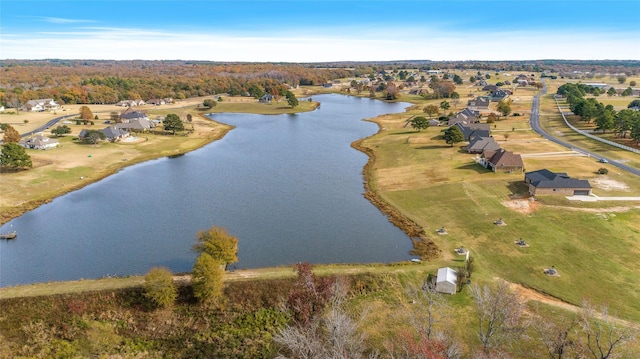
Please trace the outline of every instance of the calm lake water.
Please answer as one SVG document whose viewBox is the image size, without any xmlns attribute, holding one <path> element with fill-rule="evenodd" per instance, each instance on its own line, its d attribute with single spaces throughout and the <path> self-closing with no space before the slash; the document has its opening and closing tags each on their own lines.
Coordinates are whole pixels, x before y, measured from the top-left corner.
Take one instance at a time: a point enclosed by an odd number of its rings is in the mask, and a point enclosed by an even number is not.
<svg viewBox="0 0 640 359">
<path fill-rule="evenodd" d="M 216 225 L 224 227 L 239 240 L 239 261 L 234 267 L 247 268 L 283 265 L 304 261 L 315 263 L 393 262 L 410 259 L 411 240 L 363 197 L 362 169 L 367 160 L 366 155 L 350 147 L 351 142 L 376 133 L 377 125 L 361 120 L 382 114 L 402 112 L 408 103 L 389 104 L 380 101 L 337 95 L 321 95 L 313 98 L 322 104 L 316 111 L 292 115 L 273 115 L 219 114 L 213 116 L 214 120 L 236 126 L 225 138 L 177 158 L 164 158 L 129 167 L 112 176 L 54 200 L 2 226 L 1 233 L 17 229 L 18 239 L 0 242 L 0 287 L 29 283 L 144 274 L 153 266 L 165 266 L 176 272 L 191 271 L 196 255 L 191 249 L 197 232 Z"/>
</svg>

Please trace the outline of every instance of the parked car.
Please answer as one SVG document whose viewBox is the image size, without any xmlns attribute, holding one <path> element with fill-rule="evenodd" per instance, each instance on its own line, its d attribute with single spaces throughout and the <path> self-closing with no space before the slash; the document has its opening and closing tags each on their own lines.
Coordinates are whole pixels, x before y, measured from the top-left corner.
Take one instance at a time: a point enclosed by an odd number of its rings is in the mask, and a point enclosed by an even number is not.
<svg viewBox="0 0 640 359">
<path fill-rule="evenodd" d="M 600 158 L 599 161 L 601 163 L 606 163 L 610 162 L 608 160 L 604 158 Z"/>
</svg>

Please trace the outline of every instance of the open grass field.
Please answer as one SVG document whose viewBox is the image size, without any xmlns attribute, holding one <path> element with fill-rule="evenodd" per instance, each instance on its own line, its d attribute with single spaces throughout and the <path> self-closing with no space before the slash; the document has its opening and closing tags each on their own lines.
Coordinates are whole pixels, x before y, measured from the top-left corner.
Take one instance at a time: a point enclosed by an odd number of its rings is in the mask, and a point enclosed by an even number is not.
<svg viewBox="0 0 640 359">
<path fill-rule="evenodd" d="M 475 163 L 474 156 L 463 151 L 464 142 L 451 147 L 440 138 L 443 128 L 432 127 L 422 132 L 404 126 L 408 114 L 385 116 L 375 119 L 384 130 L 362 143 L 376 152 L 376 158 L 371 183 L 384 199 L 424 228 L 443 251 L 443 259 L 451 266 L 461 265 L 461 261 L 454 253 L 455 248 L 465 246 L 476 259 L 478 267 L 477 279 L 484 282 L 500 278 L 532 288 L 577 305 L 587 296 L 595 302 L 606 303 L 624 318 L 640 321 L 640 286 L 635 279 L 640 270 L 634 258 L 640 251 L 640 202 L 602 202 L 586 204 L 571 202 L 563 198 L 544 197 L 529 202 L 523 174 L 492 173 Z M 511 117 L 495 123 L 494 136 L 503 148 L 525 155 L 524 162 L 527 171 L 545 168 L 553 171 L 566 172 L 572 177 L 590 180 L 598 196 L 640 196 L 640 177 L 612 170 L 608 176 L 596 175 L 597 168 L 605 166 L 594 159 L 571 152 L 542 138 L 528 129 L 528 117 Z M 542 271 L 553 266 L 560 272 L 560 277 L 548 277 Z M 513 243 L 522 237 L 531 245 L 527 248 L 520 248 Z M 504 228 L 491 223 L 501 217 L 507 224 Z M 619 158 L 629 158 L 629 163 L 640 160 L 622 152 Z M 448 235 L 437 235 L 435 231 L 444 225 Z M 542 108 L 548 117 L 553 115 L 552 108 Z M 419 112 L 421 105 L 409 111 Z M 591 147 L 600 150 L 596 143 Z"/>
</svg>

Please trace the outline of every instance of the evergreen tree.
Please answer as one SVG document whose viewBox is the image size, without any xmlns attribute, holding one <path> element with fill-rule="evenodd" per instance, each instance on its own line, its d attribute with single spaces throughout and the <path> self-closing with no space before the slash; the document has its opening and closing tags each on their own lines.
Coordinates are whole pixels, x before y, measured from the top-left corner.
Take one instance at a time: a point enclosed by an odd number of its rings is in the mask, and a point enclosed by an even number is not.
<svg viewBox="0 0 640 359">
<path fill-rule="evenodd" d="M 453 147 L 454 144 L 457 143 L 464 141 L 464 137 L 462 133 L 458 127 L 456 126 L 452 126 L 450 127 L 444 131 L 444 136 L 443 136 L 446 143 L 451 145 Z"/>
<path fill-rule="evenodd" d="M 29 168 L 33 167 L 31 157 L 26 153 L 25 149 L 16 143 L 11 142 L 3 144 L 0 156 L 0 165 L 15 169 L 25 168 Z"/>
</svg>

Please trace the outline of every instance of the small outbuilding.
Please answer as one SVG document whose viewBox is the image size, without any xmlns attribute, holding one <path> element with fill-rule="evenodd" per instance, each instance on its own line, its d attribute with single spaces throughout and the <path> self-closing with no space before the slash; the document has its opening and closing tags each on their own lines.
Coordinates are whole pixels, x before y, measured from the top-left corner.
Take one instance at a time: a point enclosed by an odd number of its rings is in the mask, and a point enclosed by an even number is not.
<svg viewBox="0 0 640 359">
<path fill-rule="evenodd" d="M 436 286 L 436 291 L 442 293 L 455 294 L 457 290 L 457 272 L 449 267 L 445 267 L 439 269 L 437 273 Z"/>
</svg>

